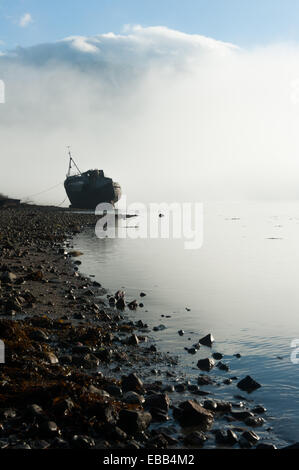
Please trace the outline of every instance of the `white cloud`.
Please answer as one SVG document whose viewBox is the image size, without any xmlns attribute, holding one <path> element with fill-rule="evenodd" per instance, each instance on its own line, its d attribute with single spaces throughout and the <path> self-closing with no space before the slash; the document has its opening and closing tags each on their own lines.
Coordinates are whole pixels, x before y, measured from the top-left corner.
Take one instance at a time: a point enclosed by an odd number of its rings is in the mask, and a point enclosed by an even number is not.
<svg viewBox="0 0 299 470">
<path fill-rule="evenodd" d="M 19 22 L 19 26 L 23 27 L 24 28 L 28 26 L 29 24 L 33 22 L 33 19 L 30 13 L 26 13 L 20 18 Z"/>
<path fill-rule="evenodd" d="M 249 50 L 199 35 L 191 35 L 161 27 L 130 26 L 121 34 L 110 33 L 89 37 L 73 36 L 57 42 L 28 48 L 19 48 L 0 58 L 0 77 L 6 82 L 7 98 L 5 106 L 0 107 L 0 139 L 5 150 L 5 159 L 0 177 L 0 186 L 4 192 L 22 196 L 52 186 L 65 175 L 66 161 L 63 157 L 66 145 L 71 144 L 82 169 L 102 167 L 108 175 L 120 180 L 129 198 L 137 200 L 204 200 L 210 197 L 238 199 L 255 197 L 292 198 L 297 194 L 299 167 L 299 142 L 298 138 L 299 118 L 299 106 L 294 98 L 299 96 L 299 58 L 299 45 L 275 45 Z M 64 198 L 62 189 L 51 202 L 60 202 Z"/>
</svg>

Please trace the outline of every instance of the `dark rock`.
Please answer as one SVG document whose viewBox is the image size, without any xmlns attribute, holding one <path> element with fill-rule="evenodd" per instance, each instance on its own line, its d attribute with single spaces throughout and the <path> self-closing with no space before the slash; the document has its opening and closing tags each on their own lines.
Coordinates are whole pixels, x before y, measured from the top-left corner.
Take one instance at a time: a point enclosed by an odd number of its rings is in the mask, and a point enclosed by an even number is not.
<svg viewBox="0 0 299 470">
<path fill-rule="evenodd" d="M 1 279 L 2 283 L 6 284 L 10 283 L 14 283 L 16 281 L 17 277 L 16 275 L 11 272 L 7 271 L 6 271 L 2 273 Z"/>
<path fill-rule="evenodd" d="M 201 373 L 198 378 L 198 385 L 203 386 L 208 385 L 212 385 L 214 383 L 213 379 L 206 375 L 202 375 Z"/>
<path fill-rule="evenodd" d="M 166 393 L 162 393 L 158 394 L 155 393 L 148 396 L 145 400 L 144 409 L 149 410 L 152 414 L 152 410 L 155 409 L 161 410 L 167 413 L 169 409 L 170 404 L 170 400 L 168 395 Z"/>
<path fill-rule="evenodd" d="M 208 347 L 212 347 L 212 345 L 214 341 L 213 335 L 209 334 L 199 340 L 199 343 L 203 345 Z"/>
<path fill-rule="evenodd" d="M 198 350 L 196 348 L 192 347 L 188 349 L 187 350 L 188 353 L 193 355 L 197 353 Z"/>
<path fill-rule="evenodd" d="M 143 391 L 143 383 L 141 379 L 134 373 L 130 373 L 127 377 L 123 377 L 122 380 L 122 387 L 123 391 L 134 391 L 138 393 L 138 392 Z"/>
<path fill-rule="evenodd" d="M 137 345 L 139 344 L 139 340 L 137 336 L 134 334 L 130 336 L 127 341 L 126 341 L 128 345 L 138 346 Z"/>
<path fill-rule="evenodd" d="M 175 389 L 173 385 L 167 384 L 169 385 L 165 385 L 162 390 L 165 392 L 172 393 L 176 390 Z"/>
<path fill-rule="evenodd" d="M 52 421 L 45 421 L 41 424 L 40 428 L 42 435 L 43 435 L 47 437 L 56 436 L 58 433 L 58 428 L 56 423 Z"/>
<path fill-rule="evenodd" d="M 205 371 L 209 371 L 214 367 L 215 363 L 216 362 L 212 359 L 210 358 L 206 358 L 198 361 L 197 366 L 200 369 Z"/>
<path fill-rule="evenodd" d="M 108 424 L 104 426 L 103 430 L 102 430 L 106 437 L 110 440 L 110 439 L 114 441 L 126 441 L 128 437 L 126 433 L 121 429 L 117 426 L 110 424 Z"/>
<path fill-rule="evenodd" d="M 227 432 L 227 444 L 232 446 L 238 442 L 238 437 L 236 433 L 230 429 L 228 429 Z"/>
<path fill-rule="evenodd" d="M 100 389 L 91 384 L 88 388 L 88 390 L 87 390 L 89 394 L 93 394 L 101 397 L 105 399 L 106 398 L 110 398 L 110 394 L 107 391 L 103 390 Z"/>
<path fill-rule="evenodd" d="M 217 366 L 220 370 L 225 371 L 227 371 L 225 372 L 229 371 L 229 366 L 221 361 L 217 363 Z"/>
<path fill-rule="evenodd" d="M 117 309 L 122 310 L 124 310 L 126 305 L 125 302 L 124 297 L 123 299 L 122 297 L 118 299 L 116 303 L 116 305 Z"/>
<path fill-rule="evenodd" d="M 135 300 L 133 301 L 128 304 L 128 308 L 131 310 L 137 310 L 138 306 L 138 302 Z"/>
<path fill-rule="evenodd" d="M 270 443 L 261 443 L 256 446 L 256 449 L 261 449 L 276 450 L 277 448 L 274 444 Z"/>
<path fill-rule="evenodd" d="M 206 441 L 207 439 L 206 435 L 202 432 L 198 431 L 196 431 L 187 435 L 184 439 L 184 443 L 187 445 L 197 447 L 202 447 Z"/>
<path fill-rule="evenodd" d="M 118 398 L 122 397 L 122 390 L 118 385 L 112 384 L 110 384 L 105 387 L 105 388 L 108 393 L 113 396 Z"/>
<path fill-rule="evenodd" d="M 45 358 L 48 363 L 54 365 L 54 364 L 58 364 L 59 361 L 57 357 L 54 353 L 50 352 L 46 352 L 45 354 Z"/>
<path fill-rule="evenodd" d="M 217 412 L 231 412 L 232 408 L 232 404 L 231 403 L 226 401 L 220 400 L 221 401 L 217 401 Z"/>
<path fill-rule="evenodd" d="M 112 359 L 113 355 L 113 351 L 109 348 L 99 348 L 95 353 L 95 355 L 100 361 L 105 362 L 110 362 Z"/>
<path fill-rule="evenodd" d="M 183 336 L 185 332 L 183 330 L 179 330 L 178 333 L 180 336 Z"/>
<path fill-rule="evenodd" d="M 9 409 L 4 410 L 2 414 L 5 419 L 7 420 L 11 419 L 15 419 L 17 417 L 17 413 L 15 409 L 11 408 L 7 408 Z"/>
<path fill-rule="evenodd" d="M 266 412 L 267 410 L 264 406 L 260 405 L 258 405 L 252 409 L 252 412 L 258 414 L 262 414 Z"/>
<path fill-rule="evenodd" d="M 166 449 L 168 446 L 168 441 L 164 435 L 162 434 L 158 434 L 147 441 L 146 446 L 147 449 Z"/>
<path fill-rule="evenodd" d="M 94 439 L 88 436 L 84 435 L 76 435 L 74 436 L 73 437 L 71 443 L 74 448 L 77 449 L 89 449 L 95 447 L 95 443 Z"/>
<path fill-rule="evenodd" d="M 145 431 L 149 425 L 152 419 L 151 413 L 142 411 L 128 410 L 122 409 L 119 414 L 119 421 L 118 426 L 122 429 L 127 433 L 133 436 L 135 433 Z"/>
<path fill-rule="evenodd" d="M 40 417 L 44 415 L 44 411 L 43 410 L 39 405 L 35 404 L 30 404 L 32 405 L 28 405 L 27 410 L 27 415 L 33 417 Z"/>
<path fill-rule="evenodd" d="M 130 391 L 125 394 L 123 399 L 125 403 L 132 404 L 142 405 L 144 402 L 145 401 L 143 397 L 137 393 L 132 391 Z"/>
<path fill-rule="evenodd" d="M 261 385 L 249 376 L 246 376 L 245 378 L 240 381 L 237 385 L 239 389 L 249 392 L 251 392 L 261 387 Z"/>
<path fill-rule="evenodd" d="M 255 432 L 251 431 L 245 431 L 244 433 L 243 431 L 242 437 L 248 441 L 252 444 L 256 444 L 260 439 L 258 435 Z"/>
<path fill-rule="evenodd" d="M 216 430 L 215 434 L 215 438 L 216 442 L 220 444 L 232 446 L 234 445 L 238 442 L 238 438 L 235 432 L 231 430 Z"/>
<path fill-rule="evenodd" d="M 254 416 L 253 413 L 252 413 L 248 411 L 231 411 L 231 414 L 235 419 L 240 421 L 244 421 L 250 417 L 252 417 Z"/>
<path fill-rule="evenodd" d="M 49 340 L 49 336 L 42 330 L 36 329 L 38 330 L 33 330 L 30 334 L 30 338 L 33 340 L 42 342 L 46 342 Z"/>
<path fill-rule="evenodd" d="M 176 384 L 174 387 L 176 392 L 181 393 L 182 393 L 187 390 L 185 389 L 187 388 L 185 384 L 181 383 L 180 384 Z"/>
<path fill-rule="evenodd" d="M 223 383 L 226 385 L 230 385 L 233 381 L 233 380 L 229 378 L 224 380 L 223 379 Z"/>
<path fill-rule="evenodd" d="M 195 425 L 201 426 L 202 430 L 208 430 L 211 426 L 213 422 L 214 418 L 212 413 L 204 408 L 196 402 L 192 400 L 188 400 L 180 404 L 179 408 L 175 414 L 176 414 L 175 418 L 180 422 L 181 426 L 185 427 Z"/>
<path fill-rule="evenodd" d="M 166 326 L 162 324 L 158 326 L 155 326 L 153 329 L 153 331 L 162 331 L 166 329 Z"/>
<path fill-rule="evenodd" d="M 263 425 L 265 421 L 264 419 L 260 417 L 256 417 L 252 416 L 245 419 L 245 423 L 247 426 L 256 427 L 261 426 Z"/>
<path fill-rule="evenodd" d="M 199 386 L 195 384 L 191 384 L 187 386 L 189 392 L 190 391 L 192 393 L 197 394 L 200 390 Z"/>
<path fill-rule="evenodd" d="M 216 411 L 217 407 L 217 402 L 213 400 L 205 400 L 203 404 L 204 408 L 211 411 Z"/>
<path fill-rule="evenodd" d="M 212 354 L 212 357 L 216 360 L 221 360 L 223 358 L 223 354 L 215 352 L 215 353 Z"/>
</svg>

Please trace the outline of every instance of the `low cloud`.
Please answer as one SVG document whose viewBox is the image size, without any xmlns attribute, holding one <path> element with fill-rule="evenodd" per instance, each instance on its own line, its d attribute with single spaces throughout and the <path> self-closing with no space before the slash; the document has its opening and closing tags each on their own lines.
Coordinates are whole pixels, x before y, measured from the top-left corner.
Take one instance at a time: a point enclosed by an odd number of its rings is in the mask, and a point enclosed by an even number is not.
<svg viewBox="0 0 299 470">
<path fill-rule="evenodd" d="M 2 145 L 1 160 L 0 191 L 20 197 L 33 194 L 64 180 L 67 165 L 66 146 L 72 145 L 75 158 L 82 169 L 103 168 L 108 175 L 119 181 L 130 200 L 151 201 L 201 200 L 212 199 L 293 198 L 297 195 L 299 167 L 299 142 L 298 138 L 299 100 L 299 47 L 295 45 L 273 45 L 249 50 L 199 35 L 191 35 L 161 27 L 128 26 L 122 34 L 107 33 L 93 37 L 74 36 L 49 44 L 43 44 L 28 48 L 19 48 L 0 57 L 0 77 L 6 82 L 6 104 L 0 106 L 0 137 Z M 60 202 L 64 197 L 63 186 L 37 199 L 44 202 Z"/>
<path fill-rule="evenodd" d="M 19 26 L 23 28 L 27 27 L 27 26 L 33 22 L 33 19 L 30 13 L 26 13 L 20 18 L 19 22 Z"/>
</svg>

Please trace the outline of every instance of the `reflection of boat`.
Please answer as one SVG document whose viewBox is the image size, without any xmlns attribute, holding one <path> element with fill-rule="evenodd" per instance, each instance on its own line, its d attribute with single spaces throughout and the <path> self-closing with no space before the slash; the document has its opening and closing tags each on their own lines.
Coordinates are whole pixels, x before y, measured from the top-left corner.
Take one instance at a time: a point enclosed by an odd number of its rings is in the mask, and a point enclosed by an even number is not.
<svg viewBox="0 0 299 470">
<path fill-rule="evenodd" d="M 121 187 L 110 178 L 105 177 L 103 170 L 89 170 L 82 174 L 73 159 L 69 150 L 69 167 L 67 176 L 64 185 L 67 195 L 71 203 L 71 208 L 90 209 L 94 210 L 99 203 L 107 202 L 113 204 L 119 200 L 121 196 Z M 77 171 L 76 175 L 71 176 L 71 172 L 73 165 Z"/>
</svg>

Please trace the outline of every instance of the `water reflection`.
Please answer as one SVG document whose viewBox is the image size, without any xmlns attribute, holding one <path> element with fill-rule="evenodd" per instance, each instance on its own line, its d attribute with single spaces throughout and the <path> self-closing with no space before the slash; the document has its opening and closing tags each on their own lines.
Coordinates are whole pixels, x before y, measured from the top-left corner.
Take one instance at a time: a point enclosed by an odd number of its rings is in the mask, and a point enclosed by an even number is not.
<svg viewBox="0 0 299 470">
<path fill-rule="evenodd" d="M 92 230 L 84 232 L 75 240 L 76 248 L 84 252 L 82 268 L 83 272 L 96 275 L 97 280 L 113 292 L 120 288 L 125 288 L 128 298 L 138 298 L 140 291 L 148 293 L 144 300 L 145 307 L 134 314 L 136 319 L 145 320 L 151 327 L 163 323 L 168 328 L 164 331 L 155 333 L 160 348 L 180 355 L 182 365 L 189 376 L 197 376 L 196 363 L 199 358 L 207 356 L 209 352 L 203 347 L 195 358 L 187 354 L 184 348 L 196 342 L 200 336 L 212 332 L 216 340 L 214 350 L 223 353 L 225 362 L 229 363 L 233 375 L 242 376 L 248 373 L 264 385 L 254 395 L 254 400 L 260 401 L 268 408 L 273 420 L 273 425 L 282 440 L 299 440 L 299 366 L 290 362 L 290 344 L 292 339 L 299 337 L 299 326 L 298 322 L 299 302 L 298 276 L 299 256 L 298 244 L 299 236 L 298 220 L 299 208 L 298 203 L 286 204 L 281 203 L 259 204 L 205 205 L 204 244 L 200 250 L 185 251 L 181 240 L 116 238 L 99 240 Z M 134 218 L 124 223 L 135 228 L 121 228 L 121 230 L 138 230 L 134 226 L 142 224 L 142 217 L 138 217 L 138 223 Z M 228 387 L 221 387 L 219 393 L 230 398 L 235 388 L 234 384 Z M 187 333 L 181 338 L 176 332 L 182 328 Z M 241 360 L 232 356 L 240 352 Z M 167 319 L 160 315 L 171 315 Z"/>
</svg>

